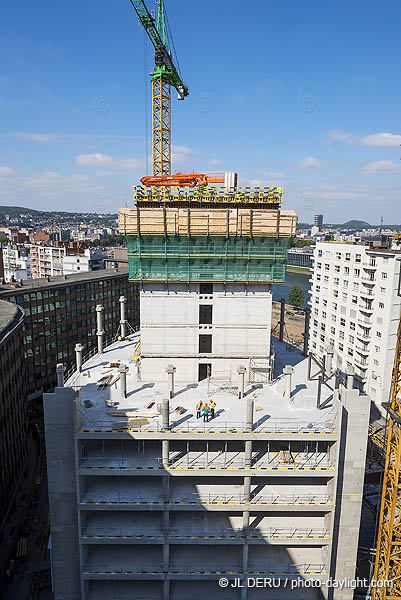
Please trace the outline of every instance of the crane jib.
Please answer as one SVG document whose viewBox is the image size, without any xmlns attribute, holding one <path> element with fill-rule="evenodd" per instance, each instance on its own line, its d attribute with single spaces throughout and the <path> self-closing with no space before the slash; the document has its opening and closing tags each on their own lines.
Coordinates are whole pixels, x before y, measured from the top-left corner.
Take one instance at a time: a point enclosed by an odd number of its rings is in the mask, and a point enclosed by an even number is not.
<svg viewBox="0 0 401 600">
<path fill-rule="evenodd" d="M 164 66 L 166 69 L 166 78 L 178 92 L 180 97 L 188 96 L 189 92 L 188 88 L 182 80 L 175 66 L 168 49 L 164 43 L 154 23 L 154 19 L 143 1 L 144 0 L 130 0 L 130 1 L 138 16 L 140 22 L 146 31 L 157 53 L 162 53 L 164 62 Z"/>
</svg>

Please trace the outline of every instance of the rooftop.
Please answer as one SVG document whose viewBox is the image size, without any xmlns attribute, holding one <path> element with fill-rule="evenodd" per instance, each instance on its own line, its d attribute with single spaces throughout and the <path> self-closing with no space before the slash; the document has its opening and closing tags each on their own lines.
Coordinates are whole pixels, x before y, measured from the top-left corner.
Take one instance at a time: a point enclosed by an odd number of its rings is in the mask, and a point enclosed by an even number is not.
<svg viewBox="0 0 401 600">
<path fill-rule="evenodd" d="M 245 385 L 245 399 L 238 400 L 238 374 L 234 373 L 232 381 L 212 379 L 198 383 L 186 384 L 175 381 L 174 397 L 170 402 L 170 427 L 173 432 L 218 431 L 232 430 L 234 434 L 245 430 L 246 410 L 246 400 L 251 397 L 254 401 L 254 432 L 299 432 L 312 433 L 316 431 L 331 433 L 335 419 L 333 406 L 331 402 L 322 410 L 316 409 L 318 380 L 307 381 L 307 361 L 297 349 L 275 340 L 275 379 L 270 383 Z M 134 358 L 139 337 L 137 332 L 128 340 L 117 342 L 108 347 L 102 355 L 97 354 L 84 364 L 82 373 L 75 372 L 66 382 L 66 386 L 72 386 L 81 390 L 82 431 L 162 431 L 161 402 L 168 397 L 167 383 L 156 383 L 139 381 L 137 368 Z M 196 418 L 196 405 L 199 400 L 216 402 L 215 417 L 208 424 Z M 283 367 L 288 364 L 294 366 L 291 401 L 283 399 L 284 385 Z M 119 363 L 127 365 L 127 397 L 123 398 L 120 391 Z M 322 403 L 329 395 L 329 389 L 322 387 Z"/>
<path fill-rule="evenodd" d="M 22 311 L 16 306 L 12 303 L 0 300 L 0 343 L 3 338 L 17 323 L 22 316 Z"/>
<path fill-rule="evenodd" d="M 23 293 L 34 290 L 41 289 L 46 289 L 74 284 L 84 281 L 94 281 L 107 279 L 124 275 L 128 275 L 128 267 L 119 267 L 118 271 L 108 269 L 104 269 L 86 272 L 75 273 L 57 277 L 51 276 L 48 278 L 41 278 L 24 280 L 21 285 L 18 283 L 11 283 L 0 285 L 0 295 L 11 292 L 17 293 L 19 290 Z"/>
</svg>

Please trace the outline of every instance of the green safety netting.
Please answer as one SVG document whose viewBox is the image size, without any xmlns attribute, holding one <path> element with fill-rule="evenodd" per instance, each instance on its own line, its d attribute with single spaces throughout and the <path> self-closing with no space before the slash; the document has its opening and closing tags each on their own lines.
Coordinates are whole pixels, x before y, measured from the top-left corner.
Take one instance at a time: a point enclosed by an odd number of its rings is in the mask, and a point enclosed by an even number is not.
<svg viewBox="0 0 401 600">
<path fill-rule="evenodd" d="M 166 238 L 158 236 L 125 236 L 128 251 L 129 273 L 129 280 L 162 280 L 191 282 L 196 281 L 281 282 L 285 281 L 288 248 L 290 243 L 290 238 L 242 238 L 208 237 L 202 236 L 189 238 L 181 236 Z"/>
</svg>

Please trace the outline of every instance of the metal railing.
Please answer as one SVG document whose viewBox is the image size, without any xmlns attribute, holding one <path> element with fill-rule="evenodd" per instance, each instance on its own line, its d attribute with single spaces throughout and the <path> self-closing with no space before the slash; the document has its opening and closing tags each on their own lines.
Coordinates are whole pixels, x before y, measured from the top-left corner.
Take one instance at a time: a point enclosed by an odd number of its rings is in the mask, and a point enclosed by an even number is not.
<svg viewBox="0 0 401 600">
<path fill-rule="evenodd" d="M 243 567 L 241 563 L 220 563 L 211 560 L 207 563 L 191 562 L 170 564 L 167 569 L 162 563 L 155 564 L 138 562 L 135 566 L 132 561 L 126 563 L 120 562 L 104 563 L 106 562 L 96 562 L 84 564 L 83 575 L 102 574 L 124 574 L 128 575 L 133 574 L 163 574 L 167 573 L 172 574 L 194 575 L 198 576 L 204 574 L 218 574 L 222 573 L 239 574 L 243 574 Z M 262 563 L 251 563 L 247 568 L 246 573 L 276 574 L 279 575 L 289 573 L 297 575 L 310 574 L 326 574 L 326 565 L 317 563 L 302 563 L 298 564 L 279 562 L 281 563 L 270 563 L 267 561 Z"/>
<path fill-rule="evenodd" d="M 229 538 L 242 539 L 246 538 L 261 539 L 312 539 L 329 539 L 329 530 L 324 528 L 276 528 L 258 529 L 252 528 L 236 529 L 230 528 L 214 529 L 208 533 L 204 528 L 198 528 L 188 527 L 186 531 L 181 533 L 177 531 L 173 533 L 168 531 L 163 531 L 159 529 L 149 530 L 146 534 L 137 529 L 121 528 L 115 528 L 101 529 L 96 528 L 85 528 L 82 532 L 81 537 L 85 539 L 148 539 L 163 540 L 167 538 L 172 539 L 194 539 L 198 538 L 207 539 L 224 539 Z"/>
<path fill-rule="evenodd" d="M 192 457 L 188 455 L 181 458 L 170 458 L 167 468 L 163 466 L 162 458 L 156 456 L 151 459 L 135 458 L 119 458 L 112 457 L 84 458 L 79 461 L 79 467 L 87 469 L 118 470 L 145 470 L 166 468 L 184 470 L 241 470 L 245 469 L 264 470 L 334 470 L 334 464 L 324 453 L 320 454 L 311 453 L 309 456 L 293 454 L 291 459 L 287 460 L 283 459 L 277 455 L 273 456 L 267 460 L 263 460 L 253 457 L 251 466 L 247 466 L 245 459 L 225 457 L 224 455 L 217 455 L 210 457 L 202 457 Z"/>
<path fill-rule="evenodd" d="M 293 419 L 284 420 L 282 419 L 271 419 L 260 425 L 254 424 L 252 430 L 248 430 L 245 422 L 217 421 L 207 422 L 197 421 L 195 419 L 176 424 L 172 422 L 168 430 L 171 434 L 176 432 L 183 433 L 254 433 L 323 433 L 336 434 L 335 425 L 332 421 L 316 422 L 300 421 Z M 96 426 L 91 422 L 89 427 L 81 426 L 79 432 L 100 432 L 104 431 L 117 432 L 131 431 L 142 432 L 156 432 L 165 433 L 166 431 L 160 421 L 156 421 L 146 424 L 135 424 L 135 418 L 131 417 L 126 423 L 116 420 L 96 420 Z"/>
<path fill-rule="evenodd" d="M 152 500 L 144 496 L 135 497 L 119 494 L 94 494 L 86 493 L 81 495 L 80 504 L 120 504 L 143 505 L 178 505 L 183 504 L 196 505 L 200 505 L 204 504 L 209 505 L 230 505 L 243 504 L 262 505 L 266 504 L 271 505 L 314 505 L 318 504 L 329 505 L 333 504 L 333 500 L 332 496 L 323 494 L 307 494 L 301 495 L 295 494 L 289 495 L 271 494 L 265 495 L 261 494 L 253 496 L 249 500 L 245 495 L 237 494 L 194 494 L 190 496 L 182 497 L 175 499 L 170 498 L 166 500 Z"/>
</svg>

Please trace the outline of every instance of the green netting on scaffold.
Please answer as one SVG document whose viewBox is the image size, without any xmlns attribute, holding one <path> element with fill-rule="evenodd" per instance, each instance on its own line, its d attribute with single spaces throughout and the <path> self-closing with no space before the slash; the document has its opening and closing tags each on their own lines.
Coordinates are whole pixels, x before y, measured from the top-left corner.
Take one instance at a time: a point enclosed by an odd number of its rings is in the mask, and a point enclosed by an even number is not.
<svg viewBox="0 0 401 600">
<path fill-rule="evenodd" d="M 133 281 L 144 280 L 181 281 L 185 282 L 204 281 L 247 282 L 285 282 L 288 249 L 291 238 L 242 238 L 208 237 L 204 236 L 192 237 L 177 236 L 166 238 L 159 236 L 125 236 L 128 251 L 129 279 Z"/>
</svg>

